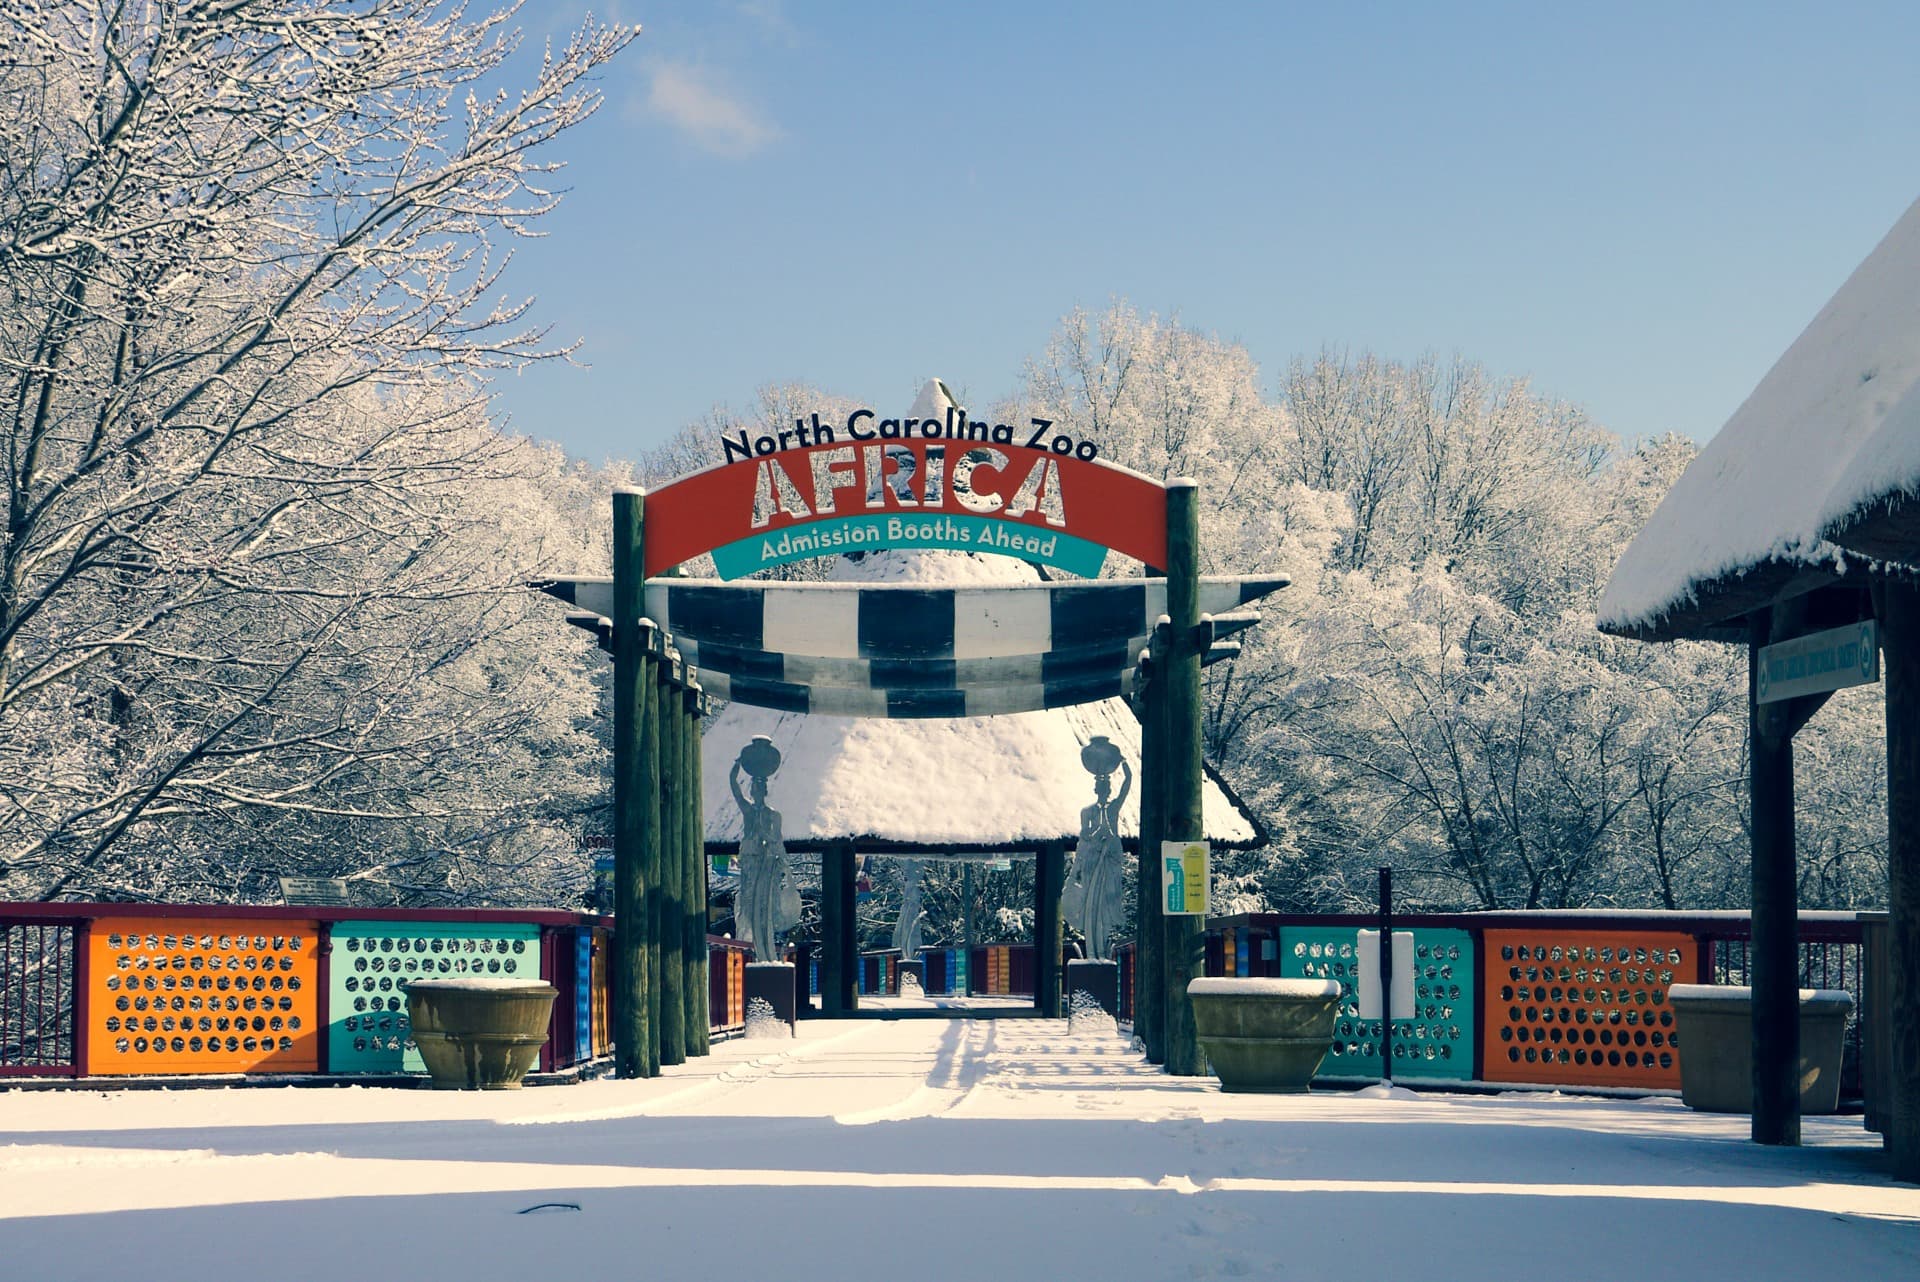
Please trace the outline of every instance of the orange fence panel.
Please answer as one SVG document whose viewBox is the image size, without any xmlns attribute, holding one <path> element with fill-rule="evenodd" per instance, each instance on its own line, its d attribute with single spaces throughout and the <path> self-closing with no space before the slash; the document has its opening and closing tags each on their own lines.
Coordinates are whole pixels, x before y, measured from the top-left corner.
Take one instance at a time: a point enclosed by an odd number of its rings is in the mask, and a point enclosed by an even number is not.
<svg viewBox="0 0 1920 1282">
<path fill-rule="evenodd" d="M 1495 1082 L 1671 1088 L 1680 1087 L 1679 1044 L 1666 994 L 1670 984 L 1696 982 L 1700 953 L 1693 935 L 1676 932 L 1557 930 L 1549 926 L 1522 930 L 1486 930 L 1483 939 L 1483 1078 Z"/>
<path fill-rule="evenodd" d="M 610 931 L 598 929 L 592 931 L 592 950 L 590 967 L 591 983 L 591 1056 L 596 1058 L 613 1054 L 613 1041 L 611 1027 L 611 997 L 608 965 L 612 947 L 612 935 Z"/>
<path fill-rule="evenodd" d="M 317 922 L 277 919 L 195 918 L 124 918 L 96 924 L 89 941 L 91 1023 L 86 1072 L 99 1075 L 318 1071 L 320 1044 Z"/>
</svg>

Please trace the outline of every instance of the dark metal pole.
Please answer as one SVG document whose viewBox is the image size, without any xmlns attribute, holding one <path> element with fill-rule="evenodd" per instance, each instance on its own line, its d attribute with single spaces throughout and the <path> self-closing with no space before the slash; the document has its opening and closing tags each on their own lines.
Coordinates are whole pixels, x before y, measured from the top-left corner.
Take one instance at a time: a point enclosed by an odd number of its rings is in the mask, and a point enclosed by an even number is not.
<svg viewBox="0 0 1920 1282">
<path fill-rule="evenodd" d="M 614 618 L 614 760 L 615 916 L 612 984 L 615 1073 L 622 1077 L 649 1077 L 646 877 L 643 852 L 651 841 L 646 815 L 651 790 L 646 776 L 648 749 L 644 739 L 645 708 L 648 700 L 646 642 L 639 624 L 643 609 L 643 490 L 617 489 L 613 496 Z"/>
<path fill-rule="evenodd" d="M 642 718 L 641 738 L 643 762 L 642 781 L 645 791 L 640 805 L 644 834 L 641 856 L 645 893 L 644 918 L 646 922 L 647 1026 L 646 1055 L 648 1076 L 658 1075 L 661 1065 L 663 962 L 661 942 L 664 897 L 661 840 L 661 739 L 655 683 L 660 651 L 660 632 L 650 620 L 641 628 L 646 651 L 637 698 Z"/>
<path fill-rule="evenodd" d="M 1165 667 L 1166 741 L 1164 816 L 1168 840 L 1191 842 L 1205 839 L 1202 809 L 1202 718 L 1199 591 L 1198 489 L 1193 481 L 1177 477 L 1167 485 L 1168 568 L 1167 593 L 1172 638 Z M 1187 984 L 1205 973 L 1206 918 L 1199 915 L 1170 916 L 1164 935 L 1167 950 L 1165 969 L 1166 1071 L 1173 1076 L 1198 1076 L 1205 1072 Z"/>
<path fill-rule="evenodd" d="M 1393 1020 L 1392 999 L 1393 963 L 1392 938 L 1393 933 L 1391 867 L 1383 866 L 1378 869 L 1379 889 L 1379 917 L 1378 928 L 1380 937 L 1378 960 L 1381 1001 L 1381 1026 L 1380 1047 L 1383 1067 L 1382 1080 L 1390 1083 L 1392 1079 L 1392 1056 Z"/>
</svg>

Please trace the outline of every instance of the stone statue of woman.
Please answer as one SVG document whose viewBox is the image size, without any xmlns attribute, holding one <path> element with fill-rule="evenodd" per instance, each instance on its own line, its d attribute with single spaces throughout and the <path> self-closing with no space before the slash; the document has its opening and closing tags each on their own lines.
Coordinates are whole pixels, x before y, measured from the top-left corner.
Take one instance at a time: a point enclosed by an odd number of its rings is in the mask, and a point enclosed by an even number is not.
<svg viewBox="0 0 1920 1282">
<path fill-rule="evenodd" d="M 1080 833 L 1070 874 L 1062 896 L 1063 914 L 1085 935 L 1090 958 L 1105 959 L 1124 906 L 1124 853 L 1118 829 L 1120 811 L 1130 791 L 1132 771 L 1116 746 L 1104 736 L 1094 736 L 1081 753 L 1082 764 L 1095 778 L 1095 801 L 1081 811 Z M 1111 796 L 1111 776 L 1117 768 L 1123 774 L 1118 796 Z"/>
<path fill-rule="evenodd" d="M 911 961 L 918 957 L 921 947 L 925 916 L 921 879 L 921 860 L 905 860 L 900 862 L 899 868 L 903 883 L 902 901 L 892 936 L 892 947 L 902 953 L 903 959 Z"/>
<path fill-rule="evenodd" d="M 767 803 L 768 777 L 779 769 L 781 755 L 768 736 L 755 736 L 739 755 L 729 771 L 729 786 L 742 815 L 743 825 L 740 847 L 740 883 L 735 912 L 737 937 L 753 944 L 755 961 L 780 961 L 777 945 L 779 932 L 791 928 L 798 920 L 797 894 L 790 888 L 780 813 Z M 743 795 L 738 778 L 743 769 L 749 776 L 748 795 Z"/>
</svg>

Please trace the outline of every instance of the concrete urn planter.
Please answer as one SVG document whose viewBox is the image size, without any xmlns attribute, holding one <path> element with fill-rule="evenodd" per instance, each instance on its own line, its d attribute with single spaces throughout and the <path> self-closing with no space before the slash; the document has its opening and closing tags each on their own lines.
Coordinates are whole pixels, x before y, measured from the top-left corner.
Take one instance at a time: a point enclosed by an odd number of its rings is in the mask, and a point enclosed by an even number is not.
<svg viewBox="0 0 1920 1282">
<path fill-rule="evenodd" d="M 1752 1112 L 1752 1037 L 1751 988 L 1713 985 L 1672 985 L 1668 991 L 1679 1039 L 1683 1103 L 1699 1111 L 1742 1113 Z M 1801 1114 L 1831 1114 L 1837 1110 L 1846 1021 L 1854 1003 L 1846 991 L 1800 989 L 1800 1050 Z"/>
<path fill-rule="evenodd" d="M 1192 1000 L 1198 1038 L 1212 1070 L 1227 1092 L 1300 1093 L 1307 1091 L 1312 1078 L 1331 1047 L 1340 994 L 1339 983 L 1329 980 L 1263 978 L 1206 978 L 1191 980 L 1187 991 Z"/>
<path fill-rule="evenodd" d="M 435 1089 L 519 1089 L 547 1039 L 551 1009 L 558 990 L 544 981 L 472 976 L 416 980 L 409 985 L 407 995 L 411 1029 Z"/>
</svg>

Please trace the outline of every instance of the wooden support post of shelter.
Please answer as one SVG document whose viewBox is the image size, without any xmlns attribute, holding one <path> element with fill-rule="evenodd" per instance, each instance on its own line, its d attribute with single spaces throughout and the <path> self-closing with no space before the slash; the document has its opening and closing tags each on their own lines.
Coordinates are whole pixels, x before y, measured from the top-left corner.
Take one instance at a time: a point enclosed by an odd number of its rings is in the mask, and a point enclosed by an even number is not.
<svg viewBox="0 0 1920 1282">
<path fill-rule="evenodd" d="M 1752 1096 L 1751 1136 L 1756 1143 L 1794 1146 L 1800 1142 L 1800 1053 L 1798 895 L 1792 738 L 1829 696 L 1823 694 L 1765 703 L 1759 701 L 1763 647 L 1794 639 L 1806 631 L 1806 600 L 1796 597 L 1751 615 L 1749 654 L 1751 884 Z"/>
<path fill-rule="evenodd" d="M 665 1065 L 683 1064 L 688 1056 L 685 999 L 685 871 L 683 866 L 684 768 L 679 687 L 681 672 L 678 657 L 667 647 L 657 663 L 654 696 L 660 743 L 660 913 L 659 944 L 661 952 L 660 1017 L 661 1062 Z"/>
<path fill-rule="evenodd" d="M 645 640 L 642 635 L 643 491 L 623 488 L 613 494 L 614 616 L 614 794 L 615 914 L 613 976 L 615 1074 L 624 1077 L 648 1077 L 649 991 L 646 958 L 647 942 L 646 883 L 643 852 L 654 840 L 647 821 L 656 784 L 648 779 L 644 708 L 650 699 Z"/>
<path fill-rule="evenodd" d="M 1140 776 L 1139 780 L 1140 828 L 1137 859 L 1134 1000 L 1134 1029 L 1149 1063 L 1165 1063 L 1164 1018 L 1165 978 L 1162 970 L 1164 919 L 1162 910 L 1159 850 L 1164 831 L 1165 761 L 1164 672 L 1168 627 L 1155 627 L 1136 704 L 1142 721 Z"/>
<path fill-rule="evenodd" d="M 1062 894 L 1065 878 L 1065 845 L 1059 841 L 1046 842 L 1036 853 L 1034 885 L 1035 891 L 1035 990 L 1034 1003 L 1037 1013 L 1044 1017 L 1057 1018 L 1062 1015 L 1061 961 L 1063 945 Z"/>
<path fill-rule="evenodd" d="M 1881 1111 L 1890 1117 L 1885 1139 L 1896 1178 L 1920 1184 L 1920 584 L 1905 576 L 1880 575 L 1874 589 L 1884 664 L 1888 780 L 1889 952 L 1886 1038 L 1892 1071 L 1888 1076 L 1891 1098 Z"/>
<path fill-rule="evenodd" d="M 1171 632 L 1165 668 L 1164 822 L 1167 840 L 1187 842 L 1205 840 L 1202 807 L 1201 645 L 1200 641 L 1198 489 L 1192 481 L 1177 477 L 1167 483 L 1167 595 Z M 1165 1069 L 1172 1076 L 1198 1076 L 1205 1071 L 1187 985 L 1205 972 L 1205 917 L 1170 915 L 1165 930 Z"/>
<path fill-rule="evenodd" d="M 679 723 L 684 742 L 685 780 L 682 857 L 687 869 L 689 901 L 685 922 L 685 947 L 688 972 L 685 984 L 689 1053 L 697 1057 L 710 1054 L 709 959 L 706 937 L 709 917 L 708 862 L 705 856 L 702 799 L 701 722 L 703 695 L 689 672 L 689 685 L 681 691 Z"/>
</svg>

